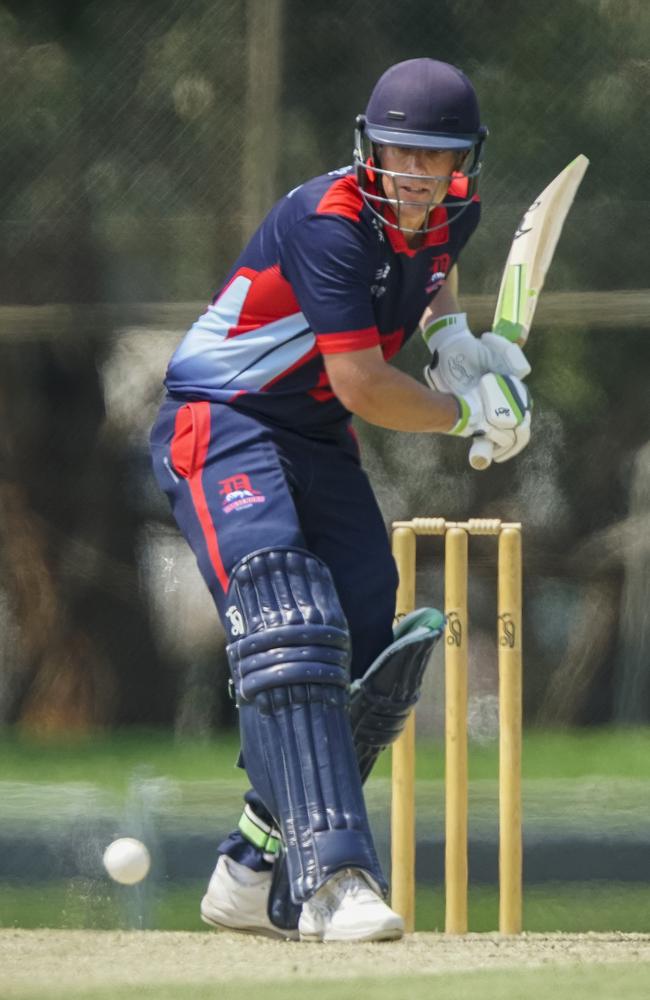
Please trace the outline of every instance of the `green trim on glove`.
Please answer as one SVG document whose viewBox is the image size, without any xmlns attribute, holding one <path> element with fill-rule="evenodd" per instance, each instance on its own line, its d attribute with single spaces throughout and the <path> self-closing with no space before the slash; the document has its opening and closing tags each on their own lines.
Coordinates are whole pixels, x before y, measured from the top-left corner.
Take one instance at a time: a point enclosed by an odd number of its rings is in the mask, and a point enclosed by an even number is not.
<svg viewBox="0 0 650 1000">
<path fill-rule="evenodd" d="M 496 379 L 500 387 L 508 401 L 519 423 L 524 419 L 524 413 L 519 405 L 516 401 L 512 393 L 507 380 L 501 375 L 496 375 Z"/>
<path fill-rule="evenodd" d="M 441 330 L 448 326 L 454 326 L 457 322 L 457 314 L 450 314 L 440 318 L 429 325 L 426 329 L 422 330 L 422 336 L 428 347 L 432 337 Z"/>
<path fill-rule="evenodd" d="M 437 609 L 426 607 L 410 613 L 393 627 L 394 640 L 398 640 L 413 631 L 424 628 L 430 631 L 437 631 L 444 628 L 445 620 L 445 616 Z"/>
<path fill-rule="evenodd" d="M 460 416 L 457 422 L 448 432 L 449 434 L 462 436 L 468 424 L 471 414 L 470 408 L 466 400 L 461 396 L 454 396 L 460 408 Z"/>
</svg>

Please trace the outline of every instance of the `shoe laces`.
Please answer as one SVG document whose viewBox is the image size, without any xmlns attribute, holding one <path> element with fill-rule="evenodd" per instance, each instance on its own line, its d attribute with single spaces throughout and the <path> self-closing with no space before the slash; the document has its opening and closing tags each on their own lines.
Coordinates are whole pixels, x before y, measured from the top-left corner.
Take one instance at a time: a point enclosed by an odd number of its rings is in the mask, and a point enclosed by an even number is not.
<svg viewBox="0 0 650 1000">
<path fill-rule="evenodd" d="M 362 874 L 352 869 L 346 869 L 341 873 L 339 878 L 335 882 L 333 890 L 340 899 L 345 895 L 375 901 L 376 895 L 368 884 Z"/>
<path fill-rule="evenodd" d="M 362 874 L 354 869 L 344 869 L 336 874 L 310 898 L 309 905 L 322 915 L 329 918 L 343 903 L 346 897 L 354 899 L 358 902 L 377 902 L 377 895 L 369 886 Z"/>
</svg>

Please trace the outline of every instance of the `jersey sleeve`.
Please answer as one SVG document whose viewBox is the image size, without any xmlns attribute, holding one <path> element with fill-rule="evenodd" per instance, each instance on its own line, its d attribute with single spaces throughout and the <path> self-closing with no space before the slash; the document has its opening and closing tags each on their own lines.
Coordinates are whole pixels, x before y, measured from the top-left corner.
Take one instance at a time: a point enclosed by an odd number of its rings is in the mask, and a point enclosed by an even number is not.
<svg viewBox="0 0 650 1000">
<path fill-rule="evenodd" d="M 324 354 L 360 350 L 378 345 L 380 340 L 372 307 L 371 292 L 373 261 L 358 226 L 354 222 L 332 215 L 312 215 L 304 218 L 292 228 L 283 241 L 280 252 L 280 265 L 283 275 L 289 282 L 301 308 L 316 337 L 319 350 Z"/>
</svg>

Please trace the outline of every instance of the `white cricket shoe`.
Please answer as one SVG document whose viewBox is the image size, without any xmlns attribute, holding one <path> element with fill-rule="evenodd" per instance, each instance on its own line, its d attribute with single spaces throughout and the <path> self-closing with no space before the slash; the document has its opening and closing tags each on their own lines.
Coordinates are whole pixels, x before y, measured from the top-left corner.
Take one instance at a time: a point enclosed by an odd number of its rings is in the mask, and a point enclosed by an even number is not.
<svg viewBox="0 0 650 1000">
<path fill-rule="evenodd" d="M 200 912 L 203 921 L 220 929 L 283 939 L 298 940 L 297 931 L 282 930 L 271 923 L 267 913 L 267 907 L 272 875 L 270 871 L 255 872 L 226 855 L 221 854 L 201 903 Z"/>
<path fill-rule="evenodd" d="M 303 905 L 299 923 L 300 941 L 379 941 L 400 939 L 404 932 L 404 920 L 386 905 L 362 872 L 356 869 L 346 869 L 335 874 Z"/>
</svg>

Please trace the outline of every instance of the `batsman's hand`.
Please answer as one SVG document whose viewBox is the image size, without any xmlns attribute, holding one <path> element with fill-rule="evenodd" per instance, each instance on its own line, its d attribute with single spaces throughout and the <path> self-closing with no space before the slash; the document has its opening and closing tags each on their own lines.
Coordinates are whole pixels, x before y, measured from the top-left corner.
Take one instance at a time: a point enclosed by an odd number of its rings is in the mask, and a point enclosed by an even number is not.
<svg viewBox="0 0 650 1000">
<path fill-rule="evenodd" d="M 476 387 L 481 377 L 490 372 L 523 379 L 530 373 L 531 368 L 521 348 L 503 337 L 491 332 L 484 333 L 480 338 L 474 337 L 468 326 L 465 312 L 439 317 L 423 331 L 422 335 L 432 354 L 432 360 L 424 370 L 425 380 L 431 388 L 444 393 L 463 394 Z"/>
<path fill-rule="evenodd" d="M 480 378 L 477 387 L 464 394 L 454 394 L 460 409 L 459 421 L 448 433 L 463 437 L 473 437 L 489 448 L 491 461 L 504 462 L 518 454 L 529 443 L 532 400 L 524 383 L 516 377 L 491 373 L 487 373 Z"/>
</svg>

